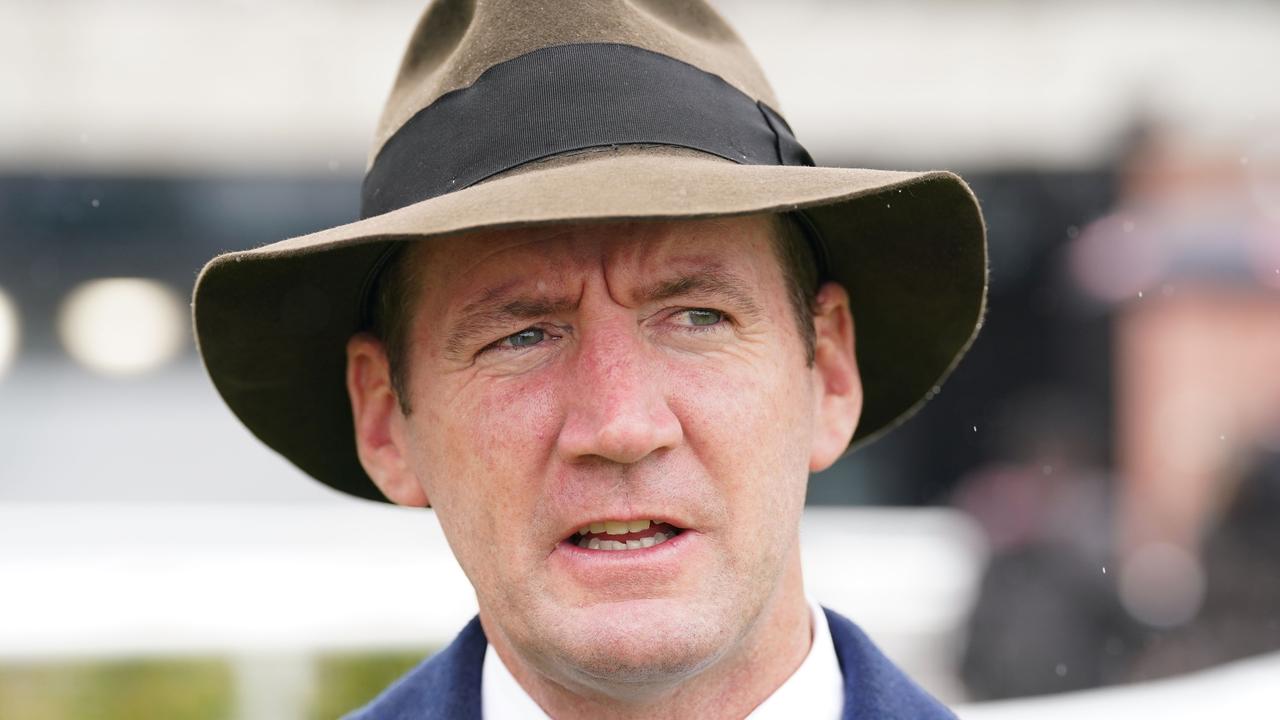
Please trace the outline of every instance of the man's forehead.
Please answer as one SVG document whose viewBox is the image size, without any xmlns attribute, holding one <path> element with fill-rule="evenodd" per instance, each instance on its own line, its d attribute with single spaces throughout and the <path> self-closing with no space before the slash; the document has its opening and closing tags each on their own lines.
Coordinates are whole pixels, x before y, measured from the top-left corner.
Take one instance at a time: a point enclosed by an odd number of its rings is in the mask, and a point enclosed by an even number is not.
<svg viewBox="0 0 1280 720">
<path fill-rule="evenodd" d="M 517 290 L 549 290 L 581 272 L 601 268 L 642 285 L 665 276 L 685 276 L 693 274 L 752 274 L 759 261 L 772 258 L 773 216 L 758 216 L 658 222 L 588 223 L 483 231 L 431 242 L 413 250 L 409 260 L 433 299 L 455 307 L 495 301 Z"/>
</svg>

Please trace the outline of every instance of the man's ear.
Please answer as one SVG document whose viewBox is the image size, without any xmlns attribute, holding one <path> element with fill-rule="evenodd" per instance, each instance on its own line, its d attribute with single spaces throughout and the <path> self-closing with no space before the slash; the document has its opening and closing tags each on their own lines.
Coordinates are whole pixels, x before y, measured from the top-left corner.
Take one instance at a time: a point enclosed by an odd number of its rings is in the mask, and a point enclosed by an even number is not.
<svg viewBox="0 0 1280 720">
<path fill-rule="evenodd" d="M 429 507 L 429 499 L 405 460 L 405 434 L 404 419 L 397 396 L 390 379 L 390 370 L 384 346 L 379 340 L 365 332 L 353 336 L 347 343 L 346 385 L 351 403 L 358 456 L 366 472 L 385 496 L 397 505 Z"/>
<path fill-rule="evenodd" d="M 821 471 L 833 464 L 845 451 L 853 435 L 862 410 L 863 394 L 854 345 L 854 329 L 848 294 L 844 287 L 835 282 L 827 282 L 818 290 L 815 306 L 815 351 L 813 369 L 815 404 L 814 432 L 810 463 L 810 472 Z"/>
</svg>

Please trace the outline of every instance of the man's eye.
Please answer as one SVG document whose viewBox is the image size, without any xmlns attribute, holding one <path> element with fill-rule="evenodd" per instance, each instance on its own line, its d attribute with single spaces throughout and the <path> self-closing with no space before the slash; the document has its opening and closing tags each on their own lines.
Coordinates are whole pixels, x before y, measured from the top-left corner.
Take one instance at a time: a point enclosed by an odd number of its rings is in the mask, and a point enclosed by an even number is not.
<svg viewBox="0 0 1280 720">
<path fill-rule="evenodd" d="M 530 327 L 502 338 L 482 348 L 481 353 L 493 351 L 516 350 L 528 348 L 538 345 L 546 338 L 547 333 L 540 328 Z"/>
<path fill-rule="evenodd" d="M 725 319 L 725 313 L 716 310 L 701 308 L 695 308 L 683 311 L 688 323 L 694 326 L 713 326 L 721 322 Z"/>
<path fill-rule="evenodd" d="M 546 334 L 542 329 L 536 328 L 528 328 L 508 336 L 498 343 L 499 346 L 515 348 L 524 348 L 536 345 L 544 340 Z"/>
</svg>

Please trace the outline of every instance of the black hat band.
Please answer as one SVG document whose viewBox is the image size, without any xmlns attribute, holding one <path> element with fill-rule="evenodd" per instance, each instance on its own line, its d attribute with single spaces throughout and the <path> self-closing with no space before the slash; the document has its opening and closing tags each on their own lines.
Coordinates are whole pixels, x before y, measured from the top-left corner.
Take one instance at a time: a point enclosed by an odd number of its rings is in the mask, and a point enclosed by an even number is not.
<svg viewBox="0 0 1280 720">
<path fill-rule="evenodd" d="M 361 218 L 368 218 L 467 187 L 525 163 L 571 151 L 615 145 L 656 144 L 697 149 L 741 164 L 810 166 L 814 163 L 780 115 L 715 75 L 670 57 L 630 45 L 601 43 L 549 46 L 490 67 L 470 86 L 447 93 L 415 114 L 383 145 L 363 182 Z"/>
</svg>

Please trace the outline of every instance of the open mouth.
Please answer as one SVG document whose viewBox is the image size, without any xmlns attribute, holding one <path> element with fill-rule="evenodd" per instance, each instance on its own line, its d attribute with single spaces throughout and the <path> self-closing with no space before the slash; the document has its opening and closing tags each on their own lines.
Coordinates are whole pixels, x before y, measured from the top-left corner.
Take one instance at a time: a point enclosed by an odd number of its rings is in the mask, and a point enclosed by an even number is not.
<svg viewBox="0 0 1280 720">
<path fill-rule="evenodd" d="M 665 522 L 646 520 L 617 521 L 611 520 L 591 523 L 569 537 L 566 541 L 584 549 L 607 551 L 628 551 L 649 548 L 667 541 L 684 531 L 682 529 Z"/>
</svg>

